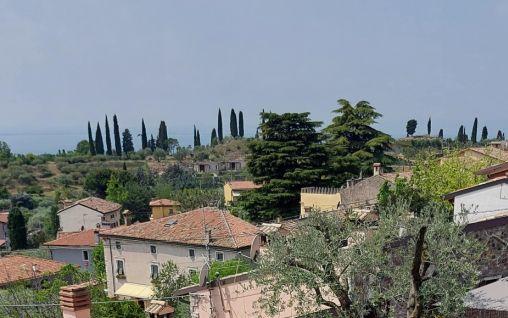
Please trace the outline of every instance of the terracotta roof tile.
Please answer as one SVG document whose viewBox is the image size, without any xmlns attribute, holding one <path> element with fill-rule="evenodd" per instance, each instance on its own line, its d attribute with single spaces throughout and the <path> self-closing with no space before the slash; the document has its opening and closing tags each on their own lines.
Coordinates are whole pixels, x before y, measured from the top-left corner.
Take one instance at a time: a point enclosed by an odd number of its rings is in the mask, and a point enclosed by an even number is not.
<svg viewBox="0 0 508 318">
<path fill-rule="evenodd" d="M 180 202 L 172 200 L 166 199 L 155 199 L 157 200 L 153 200 L 148 204 L 152 207 L 153 206 L 171 206 L 180 205 Z"/>
<path fill-rule="evenodd" d="M 37 277 L 41 277 L 47 274 L 53 274 L 59 271 L 66 264 L 56 261 L 19 255 L 14 255 L 10 256 L 7 256 L 0 258 L 0 286 L 22 280 L 28 280 Z M 32 265 L 37 265 L 37 270 L 34 275 L 32 271 Z"/>
<path fill-rule="evenodd" d="M 9 212 L 0 212 L 0 223 L 4 223 L 7 224 L 8 222 L 8 218 Z"/>
<path fill-rule="evenodd" d="M 180 244 L 199 245 L 205 245 L 206 241 L 205 236 L 205 224 L 207 229 L 211 231 L 211 246 L 230 248 L 234 249 L 248 247 L 258 232 L 257 227 L 232 215 L 228 212 L 219 210 L 215 208 L 208 207 L 153 220 L 148 222 L 119 227 L 102 231 L 99 236 L 113 236 L 148 240 L 172 242 Z"/>
<path fill-rule="evenodd" d="M 65 233 L 60 234 L 60 237 L 55 240 L 44 243 L 44 245 L 49 246 L 96 246 L 97 244 L 96 236 L 97 230 L 95 229 L 90 229 L 85 231 Z"/>
<path fill-rule="evenodd" d="M 94 197 L 89 197 L 77 201 L 73 204 L 59 211 L 58 213 L 77 205 L 81 205 L 97 211 L 101 213 L 107 213 L 115 211 L 121 209 L 121 205 L 117 203 L 105 200 L 100 198 Z"/>
<path fill-rule="evenodd" d="M 256 185 L 254 182 L 250 181 L 231 181 L 227 183 L 231 185 L 232 190 L 247 190 L 261 188 L 261 185 Z"/>
</svg>

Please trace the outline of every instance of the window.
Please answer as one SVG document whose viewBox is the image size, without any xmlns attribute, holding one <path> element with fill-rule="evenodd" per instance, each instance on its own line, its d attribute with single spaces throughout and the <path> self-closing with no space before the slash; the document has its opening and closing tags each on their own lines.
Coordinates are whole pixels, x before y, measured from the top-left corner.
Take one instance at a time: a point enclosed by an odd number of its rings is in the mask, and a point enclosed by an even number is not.
<svg viewBox="0 0 508 318">
<path fill-rule="evenodd" d="M 117 260 L 116 263 L 117 267 L 116 271 L 118 275 L 125 275 L 124 265 L 124 261 L 122 260 Z"/>
<path fill-rule="evenodd" d="M 151 264 L 150 269 L 150 275 L 151 279 L 157 279 L 158 277 L 159 272 L 159 268 L 157 264 Z"/>
<path fill-rule="evenodd" d="M 121 249 L 121 242 L 120 241 L 116 241 L 115 243 L 116 247 L 116 249 Z"/>
<path fill-rule="evenodd" d="M 111 214 L 110 217 L 110 219 L 114 219 L 115 215 L 114 217 L 114 214 Z"/>
<path fill-rule="evenodd" d="M 157 249 L 156 246 L 152 245 L 150 247 L 150 251 L 152 254 L 156 254 L 157 253 Z"/>
<path fill-rule="evenodd" d="M 89 261 L 89 254 L 87 250 L 83 250 L 82 252 L 83 256 L 83 260 L 85 261 Z"/>
<path fill-rule="evenodd" d="M 222 252 L 216 252 L 216 260 L 219 261 L 224 261 L 224 253 Z"/>
<path fill-rule="evenodd" d="M 189 249 L 189 257 L 193 259 L 195 258 L 195 250 L 193 249 Z"/>
</svg>

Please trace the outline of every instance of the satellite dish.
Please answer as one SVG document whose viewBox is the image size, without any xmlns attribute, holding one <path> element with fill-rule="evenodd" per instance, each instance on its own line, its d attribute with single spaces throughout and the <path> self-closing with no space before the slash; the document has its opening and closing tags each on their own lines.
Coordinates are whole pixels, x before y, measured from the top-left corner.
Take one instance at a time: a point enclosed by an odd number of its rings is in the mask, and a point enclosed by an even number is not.
<svg viewBox="0 0 508 318">
<path fill-rule="evenodd" d="M 261 237 L 259 234 L 255 236 L 251 244 L 251 246 L 249 256 L 251 260 L 255 260 L 256 257 L 259 251 L 261 244 Z"/>
<path fill-rule="evenodd" d="M 202 288 L 203 287 L 206 285 L 208 278 L 209 269 L 209 265 L 208 264 L 204 264 L 200 272 L 199 279 L 199 284 Z"/>
</svg>

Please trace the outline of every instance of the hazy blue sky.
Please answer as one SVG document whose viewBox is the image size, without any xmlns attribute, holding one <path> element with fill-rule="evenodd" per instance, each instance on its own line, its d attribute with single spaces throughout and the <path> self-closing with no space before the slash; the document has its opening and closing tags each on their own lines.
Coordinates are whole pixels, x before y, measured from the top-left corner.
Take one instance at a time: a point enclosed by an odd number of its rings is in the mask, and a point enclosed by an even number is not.
<svg viewBox="0 0 508 318">
<path fill-rule="evenodd" d="M 407 1 L 337 1 L 260 1 L 187 1 L 65 0 L 40 1 L 0 0 L 0 140 L 8 141 L 15 152 L 54 152 L 60 148 L 73 149 L 78 140 L 86 138 L 86 121 L 103 123 L 105 114 L 118 114 L 121 128 L 131 128 L 135 134 L 140 133 L 140 121 L 143 116 L 148 129 L 155 134 L 160 120 L 165 119 L 170 133 L 184 144 L 191 143 L 193 124 L 200 128 L 203 142 L 208 142 L 211 129 L 216 125 L 217 108 L 223 108 L 224 127 L 229 133 L 229 112 L 231 107 L 245 112 L 247 134 L 253 135 L 261 109 L 283 112 L 311 111 L 313 119 L 329 122 L 337 99 L 368 100 L 385 116 L 379 120 L 379 128 L 395 136 L 404 135 L 406 121 L 413 116 L 420 122 L 417 132 L 424 133 L 428 117 L 432 115 L 434 131 L 444 127 L 445 135 L 456 136 L 460 124 L 464 124 L 469 133 L 475 116 L 479 116 L 480 126 L 487 124 L 491 134 L 507 129 L 506 118 L 508 55 L 508 1 Z"/>
</svg>

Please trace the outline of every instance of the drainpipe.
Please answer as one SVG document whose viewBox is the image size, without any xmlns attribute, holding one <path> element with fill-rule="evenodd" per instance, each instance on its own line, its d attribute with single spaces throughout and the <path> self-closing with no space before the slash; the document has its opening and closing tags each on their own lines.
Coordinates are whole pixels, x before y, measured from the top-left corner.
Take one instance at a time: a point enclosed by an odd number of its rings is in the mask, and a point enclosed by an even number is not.
<svg viewBox="0 0 508 318">
<path fill-rule="evenodd" d="M 111 270 L 112 275 L 113 289 L 113 295 L 115 294 L 116 290 L 115 278 L 114 271 L 114 264 L 112 252 L 111 242 L 111 238 L 108 238 L 108 242 L 110 254 Z"/>
</svg>

